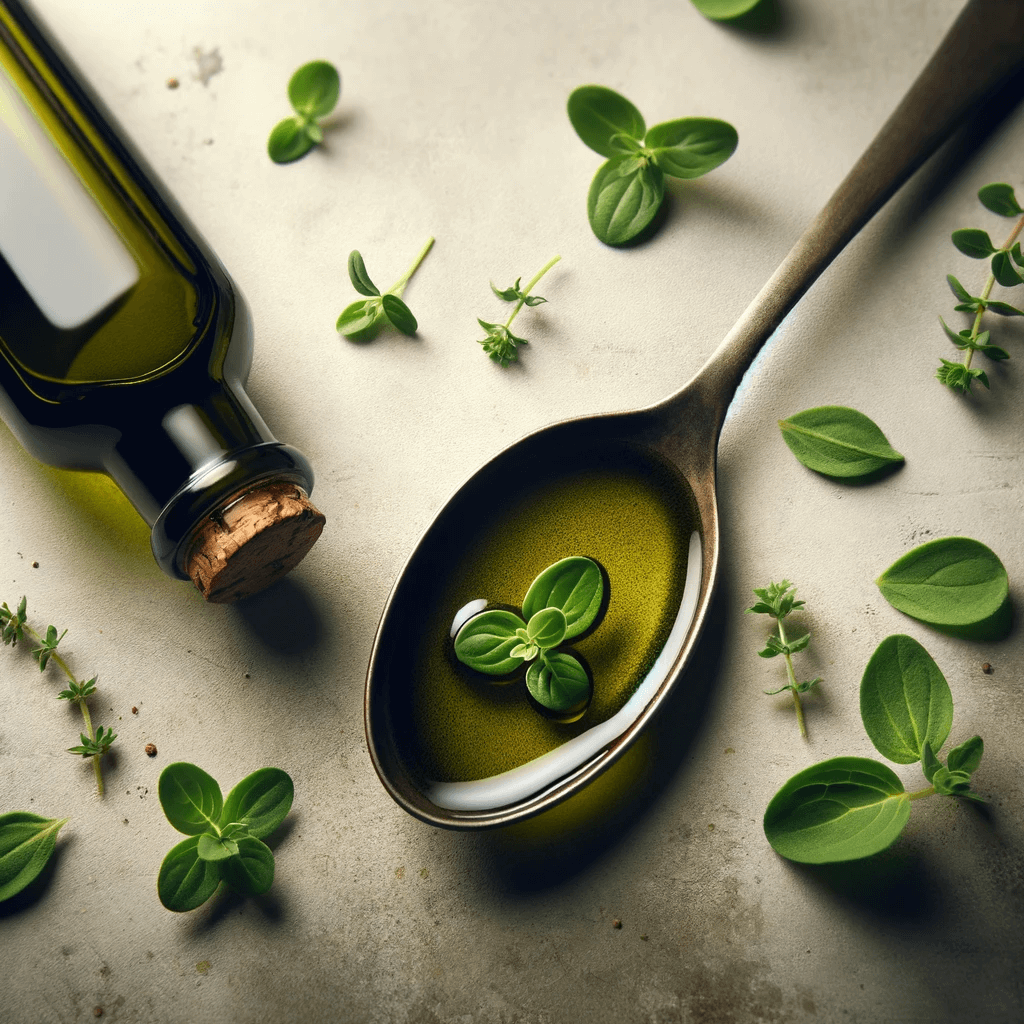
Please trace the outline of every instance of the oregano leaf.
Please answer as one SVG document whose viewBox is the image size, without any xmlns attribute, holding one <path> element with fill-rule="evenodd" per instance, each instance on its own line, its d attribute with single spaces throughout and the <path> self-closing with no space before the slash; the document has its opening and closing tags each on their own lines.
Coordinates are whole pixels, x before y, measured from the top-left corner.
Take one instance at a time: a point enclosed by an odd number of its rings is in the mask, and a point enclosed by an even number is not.
<svg viewBox="0 0 1024 1024">
<path fill-rule="evenodd" d="M 952 233 L 952 242 L 959 251 L 971 258 L 982 259 L 989 257 L 997 251 L 987 232 L 980 229 L 960 229 Z"/>
<path fill-rule="evenodd" d="M 577 88 L 570 95 L 567 102 L 567 112 L 573 127 L 580 138 L 587 146 L 605 157 L 615 156 L 616 152 L 610 143 L 613 137 L 620 134 L 639 140 L 643 138 L 647 127 L 638 109 L 627 99 L 611 89 L 598 85 L 586 85 Z"/>
<path fill-rule="evenodd" d="M 158 897 L 165 908 L 175 912 L 185 912 L 195 909 L 207 901 L 220 886 L 221 876 L 218 863 L 202 859 L 197 852 L 202 835 L 193 835 L 172 848 L 162 861 L 157 880 Z"/>
<path fill-rule="evenodd" d="M 588 218 L 595 235 L 608 245 L 621 245 L 634 239 L 649 225 L 656 215 L 664 197 L 664 180 L 662 171 L 642 158 L 620 156 L 608 161 L 599 168 L 592 182 L 588 195 Z"/>
<path fill-rule="evenodd" d="M 789 779 L 770 801 L 764 816 L 763 827 L 768 841 L 781 856 L 797 862 L 818 864 L 848 861 L 870 856 L 889 847 L 901 833 L 910 817 L 910 801 L 899 778 L 886 766 L 871 759 L 856 757 L 840 757 L 811 766 Z"/>
<path fill-rule="evenodd" d="M 331 112 L 338 101 L 341 87 L 340 76 L 336 68 L 327 61 L 317 60 L 303 65 L 294 72 L 288 84 L 288 94 L 289 100 L 296 112 L 307 119 L 322 117 Z"/>
<path fill-rule="evenodd" d="M 275 862 L 273 852 L 260 839 L 248 837 L 237 840 L 238 854 L 218 863 L 220 875 L 224 882 L 232 888 L 245 895 L 261 895 L 271 888 L 275 872 Z"/>
<path fill-rule="evenodd" d="M 344 336 L 350 336 L 371 327 L 382 313 L 382 303 L 380 298 L 370 298 L 354 302 L 347 306 L 338 317 L 336 324 L 336 330 Z"/>
<path fill-rule="evenodd" d="M 169 822 L 175 829 L 187 835 L 197 835 L 217 827 L 223 806 L 223 799 L 219 785 L 209 774 L 191 763 L 175 762 L 164 768 L 158 780 L 158 792 L 160 803 Z"/>
<path fill-rule="evenodd" d="M 417 320 L 403 300 L 395 294 L 387 293 L 382 296 L 381 300 L 385 314 L 394 327 L 404 334 L 409 335 L 415 334 L 418 328 Z"/>
<path fill-rule="evenodd" d="M 558 713 L 570 713 L 588 701 L 591 693 L 591 682 L 586 670 L 577 658 L 565 652 L 544 653 L 540 660 L 530 665 L 526 675 L 527 690 L 536 702 L 546 709 Z"/>
<path fill-rule="evenodd" d="M 978 197 L 982 204 L 992 212 L 1006 217 L 1019 216 L 1024 213 L 1017 200 L 1013 189 L 1010 185 L 1003 183 L 994 183 L 982 187 L 978 193 Z"/>
<path fill-rule="evenodd" d="M 470 618 L 457 633 L 454 643 L 455 654 L 459 661 L 476 671 L 492 675 L 505 675 L 521 667 L 522 659 L 511 656 L 511 651 L 522 642 L 516 630 L 526 628 L 526 624 L 517 614 L 501 609 L 491 609 Z"/>
<path fill-rule="evenodd" d="M 888 759 L 899 764 L 910 764 L 921 760 L 925 742 L 934 752 L 940 749 L 948 736 L 953 717 L 953 701 L 946 679 L 930 655 L 918 641 L 908 635 L 894 635 L 886 638 L 879 644 L 865 668 L 860 685 L 860 711 L 865 728 L 875 748 Z"/>
<path fill-rule="evenodd" d="M 280 121 L 272 130 L 269 136 L 267 146 L 268 154 L 273 162 L 280 164 L 292 162 L 302 157 L 314 147 L 314 143 L 305 130 L 305 122 L 295 117 L 289 117 Z"/>
<path fill-rule="evenodd" d="M 647 133 L 644 146 L 651 151 L 653 162 L 666 174 L 677 178 L 690 179 L 702 176 L 725 162 L 734 152 L 738 143 L 738 134 L 731 124 L 718 119 L 690 117 L 654 125 Z"/>
<path fill-rule="evenodd" d="M 591 559 L 583 556 L 572 556 L 560 560 L 543 570 L 531 583 L 523 602 L 523 615 L 529 619 L 544 607 L 559 608 L 564 614 L 566 622 L 565 639 L 572 639 L 590 628 L 600 612 L 604 597 L 604 577 L 599 565 Z"/>
<path fill-rule="evenodd" d="M 60 830 L 69 819 L 48 819 L 30 812 L 12 811 L 0 815 L 0 903 L 22 891 L 40 875 L 54 852 L 57 836 Z"/>
<path fill-rule="evenodd" d="M 1005 287 L 1013 287 L 1021 283 L 1022 278 L 1011 261 L 1009 253 L 1005 250 L 1001 250 L 992 257 L 991 266 L 993 274 L 999 284 Z"/>
<path fill-rule="evenodd" d="M 979 767 L 983 755 L 984 745 L 980 736 L 976 735 L 951 750 L 947 759 L 947 765 L 951 771 L 964 771 L 969 775 L 974 773 Z"/>
<path fill-rule="evenodd" d="M 935 540 L 912 549 L 891 565 L 876 581 L 884 597 L 894 607 L 916 619 L 937 627 L 962 627 L 982 623 L 998 612 L 1008 597 L 1008 577 L 1002 562 L 986 545 L 966 537 L 949 537 Z"/>
<path fill-rule="evenodd" d="M 868 417 L 854 409 L 840 406 L 822 406 L 804 411 L 779 422 L 784 441 L 800 462 L 812 470 L 836 478 L 860 478 L 904 462 L 904 457 L 892 447 L 879 427 Z"/>
<path fill-rule="evenodd" d="M 221 824 L 237 824 L 242 826 L 255 838 L 262 839 L 271 834 L 282 822 L 290 810 L 294 797 L 294 785 L 290 776 L 280 768 L 266 767 L 254 772 L 242 779 L 229 793 L 224 803 L 220 819 Z"/>
<path fill-rule="evenodd" d="M 566 616 L 559 607 L 546 607 L 536 612 L 529 620 L 527 624 L 527 632 L 530 642 L 540 650 L 545 651 L 555 647 L 565 639 L 566 633 Z"/>
<path fill-rule="evenodd" d="M 962 303 L 968 303 L 974 299 L 953 275 L 947 275 L 946 279 L 955 297 Z"/>
<path fill-rule="evenodd" d="M 365 296 L 378 296 L 380 292 L 367 273 L 363 258 L 358 250 L 351 250 L 348 259 L 348 271 L 351 282 L 356 291 Z"/>
</svg>

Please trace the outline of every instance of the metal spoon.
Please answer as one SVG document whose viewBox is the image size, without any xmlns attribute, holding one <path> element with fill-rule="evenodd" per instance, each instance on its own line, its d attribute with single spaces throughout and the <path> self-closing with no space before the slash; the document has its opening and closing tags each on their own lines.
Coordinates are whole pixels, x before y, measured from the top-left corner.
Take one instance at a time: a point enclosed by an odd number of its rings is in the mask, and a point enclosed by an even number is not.
<svg viewBox="0 0 1024 1024">
<path fill-rule="evenodd" d="M 408 812 L 434 825 L 465 829 L 502 826 L 538 813 L 579 791 L 613 763 L 638 736 L 681 677 L 707 616 L 719 568 L 719 519 L 715 488 L 717 444 L 727 408 L 753 357 L 801 297 L 850 240 L 981 99 L 1024 64 L 1024 3 L 1019 0 L 970 0 L 935 53 L 873 142 L 707 363 L 689 383 L 663 403 L 635 412 L 584 417 L 555 424 L 529 435 L 497 455 L 455 493 L 428 528 L 398 578 L 385 607 L 371 653 L 365 693 L 365 725 L 371 760 L 386 789 Z M 438 785 L 425 778 L 410 754 L 410 742 L 393 708 L 407 702 L 411 680 L 393 668 L 393 655 L 422 614 L 419 597 L 424 579 L 442 572 L 459 546 L 467 516 L 478 514 L 482 504 L 500 507 L 503 481 L 516 478 L 516 471 L 554 448 L 568 452 L 599 450 L 624 443 L 639 446 L 669 461 L 693 491 L 700 523 L 691 545 L 684 607 L 659 658 L 660 665 L 630 702 L 632 710 L 616 725 L 590 730 L 590 740 L 578 737 L 520 770 L 482 782 Z"/>
</svg>

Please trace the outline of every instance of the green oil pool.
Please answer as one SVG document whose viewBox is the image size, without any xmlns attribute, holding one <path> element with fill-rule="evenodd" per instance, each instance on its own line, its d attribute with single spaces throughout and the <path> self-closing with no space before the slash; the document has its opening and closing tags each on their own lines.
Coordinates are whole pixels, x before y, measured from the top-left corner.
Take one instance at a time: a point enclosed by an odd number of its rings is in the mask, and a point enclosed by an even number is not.
<svg viewBox="0 0 1024 1024">
<path fill-rule="evenodd" d="M 644 677 L 666 640 L 680 605 L 684 585 L 689 538 L 698 519 L 689 489 L 667 465 L 636 449 L 591 454 L 566 470 L 509 493 L 485 521 L 465 524 L 464 542 L 422 620 L 423 631 L 412 649 L 411 734 L 420 773 L 438 781 L 466 781 L 489 777 L 528 762 L 617 713 Z M 604 619 L 590 635 L 572 641 L 571 648 L 585 659 L 595 679 L 591 705 L 579 721 L 565 726 L 545 719 L 529 704 L 522 675 L 512 682 L 496 682 L 461 665 L 455 658 L 449 631 L 456 612 L 473 599 L 486 598 L 490 604 L 520 607 L 530 583 L 545 567 L 569 555 L 585 555 L 598 561 L 607 572 L 611 596 Z"/>
</svg>

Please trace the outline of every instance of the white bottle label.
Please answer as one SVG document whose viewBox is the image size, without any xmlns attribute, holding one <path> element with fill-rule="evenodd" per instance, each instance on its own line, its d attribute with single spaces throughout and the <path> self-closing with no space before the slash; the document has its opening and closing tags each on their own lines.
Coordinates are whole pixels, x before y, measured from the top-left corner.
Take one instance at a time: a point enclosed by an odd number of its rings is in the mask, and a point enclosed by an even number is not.
<svg viewBox="0 0 1024 1024">
<path fill-rule="evenodd" d="M 132 287 L 139 279 L 138 268 L 124 244 L 29 109 L 5 71 L 0 68 L 0 252 L 45 317 L 59 330 L 80 326 Z"/>
</svg>

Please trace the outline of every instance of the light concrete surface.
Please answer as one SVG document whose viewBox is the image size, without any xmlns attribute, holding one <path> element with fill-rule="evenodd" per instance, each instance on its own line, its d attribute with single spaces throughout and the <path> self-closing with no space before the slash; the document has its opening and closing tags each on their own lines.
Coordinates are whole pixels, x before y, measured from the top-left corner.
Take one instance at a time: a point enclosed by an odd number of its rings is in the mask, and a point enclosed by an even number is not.
<svg viewBox="0 0 1024 1024">
<path fill-rule="evenodd" d="M 69 817 L 48 882 L 32 902 L 0 909 L 0 1020 L 7 1024 L 104 1020 L 124 1022 L 395 1022 L 401 1024 L 608 1022 L 1013 1022 L 1024 1018 L 1023 645 L 1019 625 L 1005 642 L 979 644 L 943 637 L 888 607 L 872 581 L 901 553 L 926 539 L 963 533 L 989 544 L 1006 564 L 1019 610 L 1024 569 L 1022 474 L 1024 332 L 1014 320 L 995 324 L 1014 359 L 990 372 L 993 390 L 964 401 L 932 379 L 939 358 L 952 352 L 936 320 L 953 312 L 947 272 L 977 287 L 984 271 L 951 248 L 949 232 L 964 225 L 1003 230 L 974 197 L 989 180 L 1024 186 L 1024 108 L 965 133 L 878 216 L 793 313 L 748 378 L 719 447 L 724 569 L 711 626 L 678 699 L 625 759 L 583 795 L 532 823 L 478 835 L 439 831 L 408 816 L 384 793 L 367 756 L 362 721 L 363 680 L 374 631 L 391 584 L 435 510 L 473 470 L 511 440 L 556 418 L 650 404 L 684 383 L 706 358 L 894 106 L 959 9 L 958 0 L 777 0 L 778 25 L 764 34 L 708 23 L 684 0 L 593 2 L 197 2 L 38 0 L 37 8 L 224 262 L 253 308 L 257 347 L 249 391 L 277 435 L 310 456 L 328 526 L 315 551 L 287 582 L 240 607 L 212 607 L 156 569 L 142 522 L 103 481 L 41 467 L 0 429 L 0 600 L 27 595 L 34 618 L 69 628 L 63 647 L 79 673 L 99 676 L 94 718 L 120 732 L 105 800 L 94 797 L 88 766 L 66 754 L 79 723 L 24 651 L 0 650 L 0 807 Z M 937 798 L 916 804 L 909 828 L 887 854 L 848 869 L 800 869 L 774 855 L 760 828 L 766 802 L 791 773 L 827 756 L 873 754 L 859 719 L 857 689 L 866 661 L 883 637 L 903 631 L 922 641 L 944 671 L 957 704 L 951 740 L 982 734 L 987 752 L 975 780 L 987 810 Z M 591 81 L 625 92 L 652 122 L 693 114 L 729 119 L 741 136 L 736 156 L 704 180 L 671 184 L 668 221 L 646 245 L 618 251 L 600 245 L 585 222 L 585 193 L 600 159 L 576 139 L 563 110 L 569 91 Z M 276 840 L 277 881 L 259 900 L 222 895 L 186 916 L 164 911 L 154 892 L 159 861 L 177 839 L 155 798 L 158 773 L 173 760 L 195 761 L 227 786 L 264 764 L 286 768 L 297 784 L 294 808 Z M 774 425 L 779 418 L 819 404 L 853 405 L 877 421 L 908 463 L 887 481 L 851 488 L 815 476 L 793 460 Z M 808 706 L 809 741 L 800 740 L 787 699 L 766 696 L 781 668 L 756 657 L 768 620 L 743 615 L 754 587 L 784 576 L 798 583 L 813 641 L 802 667 L 826 679 Z M 344 87 L 326 146 L 292 166 L 274 166 L 264 154 L 267 132 L 288 110 L 284 87 L 295 66 L 319 56 L 337 63 Z M 344 261 L 358 247 L 375 278 L 390 284 L 432 234 L 438 241 L 406 292 L 421 334 L 354 345 L 336 335 L 333 321 L 352 297 Z M 476 320 L 499 315 L 488 285 L 530 275 L 556 252 L 564 257 L 540 290 L 550 301 L 517 321 L 531 342 L 520 365 L 504 372 L 480 353 Z M 916 765 L 897 772 L 916 786 Z"/>
</svg>

